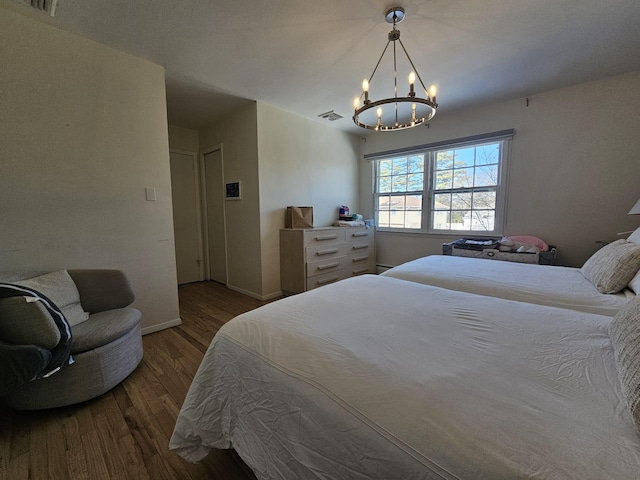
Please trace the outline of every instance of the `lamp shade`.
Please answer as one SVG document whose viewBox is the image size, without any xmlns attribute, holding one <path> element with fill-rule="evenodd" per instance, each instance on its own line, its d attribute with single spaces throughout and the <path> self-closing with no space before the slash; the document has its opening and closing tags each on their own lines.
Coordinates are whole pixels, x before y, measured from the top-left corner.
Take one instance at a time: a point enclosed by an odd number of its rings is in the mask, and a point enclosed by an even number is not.
<svg viewBox="0 0 640 480">
<path fill-rule="evenodd" d="M 639 199 L 628 213 L 630 215 L 640 215 L 640 201 Z"/>
</svg>

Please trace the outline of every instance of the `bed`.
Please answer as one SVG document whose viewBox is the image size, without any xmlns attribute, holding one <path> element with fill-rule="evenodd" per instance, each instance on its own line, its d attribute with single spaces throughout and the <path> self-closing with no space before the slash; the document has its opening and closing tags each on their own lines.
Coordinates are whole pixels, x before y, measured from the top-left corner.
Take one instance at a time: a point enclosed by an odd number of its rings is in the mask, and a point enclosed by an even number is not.
<svg viewBox="0 0 640 480">
<path fill-rule="evenodd" d="M 623 306 L 636 296 L 628 287 L 617 293 L 604 294 L 599 292 L 596 286 L 583 275 L 580 268 L 565 267 L 519 263 L 465 257 L 434 255 L 411 261 L 385 271 L 380 275 L 461 291 L 543 305 L 547 305 L 612 316 Z"/>
<path fill-rule="evenodd" d="M 234 448 L 260 479 L 509 479 L 532 478 L 619 480 L 638 477 L 640 470 L 640 438 L 627 403 L 609 333 L 612 317 L 461 292 L 384 276 L 364 275 L 272 303 L 239 316 L 223 326 L 214 338 L 193 381 L 178 418 L 169 447 L 191 462 L 202 460 L 212 448 Z M 640 302 L 634 301 L 623 308 L 637 314 Z"/>
</svg>

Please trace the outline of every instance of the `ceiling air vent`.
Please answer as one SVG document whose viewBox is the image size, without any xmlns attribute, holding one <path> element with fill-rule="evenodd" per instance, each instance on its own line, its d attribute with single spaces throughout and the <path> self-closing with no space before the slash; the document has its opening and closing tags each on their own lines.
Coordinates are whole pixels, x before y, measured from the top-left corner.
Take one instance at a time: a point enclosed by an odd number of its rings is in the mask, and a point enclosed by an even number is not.
<svg viewBox="0 0 640 480">
<path fill-rule="evenodd" d="M 28 4 L 37 9 L 46 12 L 53 17 L 55 13 L 57 2 L 57 0 L 23 0 L 24 3 Z"/>
<path fill-rule="evenodd" d="M 318 117 L 332 121 L 334 121 L 343 118 L 343 116 L 339 115 L 332 110 L 319 115 L 318 116 Z"/>
</svg>

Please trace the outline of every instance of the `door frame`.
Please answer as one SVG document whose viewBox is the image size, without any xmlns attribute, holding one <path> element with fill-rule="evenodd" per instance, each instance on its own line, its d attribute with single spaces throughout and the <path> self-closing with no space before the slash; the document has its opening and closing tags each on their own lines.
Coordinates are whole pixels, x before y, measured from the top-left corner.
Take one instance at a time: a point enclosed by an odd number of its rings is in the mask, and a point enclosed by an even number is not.
<svg viewBox="0 0 640 480">
<path fill-rule="evenodd" d="M 203 247 L 205 262 L 205 279 L 211 282 L 210 246 L 209 244 L 207 204 L 206 177 L 205 156 L 218 151 L 220 152 L 221 172 L 221 192 L 224 192 L 225 181 L 224 174 L 224 159 L 223 144 L 221 143 L 201 150 L 200 155 L 200 183 L 202 211 L 202 237 L 204 241 Z M 229 274 L 228 269 L 228 256 L 227 233 L 226 210 L 223 201 L 222 217 L 224 244 L 225 280 L 225 284 L 228 285 Z"/>
<path fill-rule="evenodd" d="M 196 223 L 196 230 L 198 250 L 198 256 L 200 259 L 198 270 L 199 280 L 201 281 L 205 279 L 205 264 L 204 266 L 205 256 L 203 237 L 203 225 L 202 220 L 203 216 L 202 207 L 202 198 L 201 179 L 203 170 L 200 169 L 200 162 L 198 162 L 198 152 L 189 151 L 172 148 L 169 148 L 170 154 L 173 153 L 179 154 L 191 157 L 194 170 L 194 181 L 195 199 L 196 217 L 198 220 Z"/>
</svg>

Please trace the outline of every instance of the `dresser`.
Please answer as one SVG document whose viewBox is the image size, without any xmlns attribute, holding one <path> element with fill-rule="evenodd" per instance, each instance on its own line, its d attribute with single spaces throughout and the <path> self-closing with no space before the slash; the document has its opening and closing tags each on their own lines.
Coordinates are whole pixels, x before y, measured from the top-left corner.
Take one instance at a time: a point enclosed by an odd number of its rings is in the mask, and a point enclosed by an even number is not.
<svg viewBox="0 0 640 480">
<path fill-rule="evenodd" d="M 322 227 L 306 229 L 280 229 L 280 254 L 281 288 L 285 296 L 309 290 L 353 276 L 376 272 L 375 255 L 375 230 L 362 227 Z"/>
</svg>

